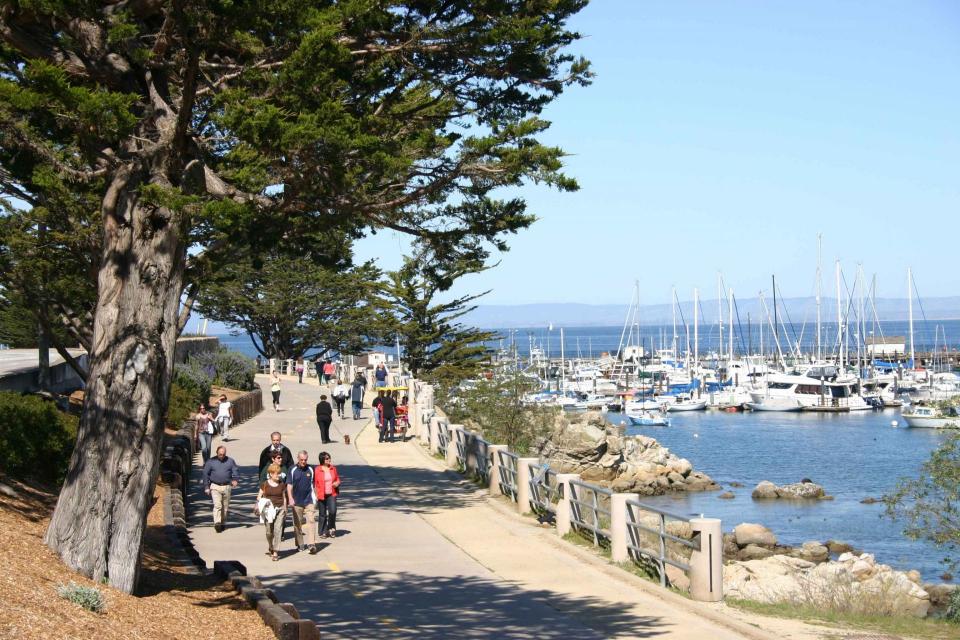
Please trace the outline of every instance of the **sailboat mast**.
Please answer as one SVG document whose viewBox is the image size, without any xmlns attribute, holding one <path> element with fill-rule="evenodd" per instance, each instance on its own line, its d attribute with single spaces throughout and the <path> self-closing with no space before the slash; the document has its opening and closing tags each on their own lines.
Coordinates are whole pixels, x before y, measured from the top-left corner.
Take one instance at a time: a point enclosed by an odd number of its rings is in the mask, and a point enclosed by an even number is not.
<svg viewBox="0 0 960 640">
<path fill-rule="evenodd" d="M 837 313 L 838 363 L 841 368 L 843 365 L 843 341 L 842 318 L 842 300 L 840 279 L 841 281 L 840 262 L 838 258 L 835 263 L 836 297 L 837 295 Z"/>
<path fill-rule="evenodd" d="M 821 264 L 822 250 L 822 234 L 817 234 L 818 247 L 816 277 L 816 320 L 817 324 L 816 343 L 816 358 L 819 363 L 822 358 L 821 308 L 822 280 Z"/>
<path fill-rule="evenodd" d="M 724 343 L 723 324 L 723 289 L 722 274 L 718 273 L 717 287 L 718 296 L 719 338 L 718 359 L 722 359 Z"/>
<path fill-rule="evenodd" d="M 773 323 L 775 343 L 777 346 L 779 353 L 779 330 L 777 314 L 777 305 L 775 275 L 772 275 L 773 305 Z"/>
<path fill-rule="evenodd" d="M 728 316 L 730 323 L 729 334 L 728 338 L 729 342 L 728 357 L 728 361 L 732 361 L 734 356 L 733 339 L 733 315 L 734 297 L 733 289 L 729 288 L 728 307 Z"/>
<path fill-rule="evenodd" d="M 910 352 L 910 368 L 915 369 L 915 355 L 914 334 L 913 311 L 912 299 L 913 295 L 912 288 L 912 270 L 909 266 L 907 270 L 908 290 L 908 308 L 909 330 Z"/>
<path fill-rule="evenodd" d="M 696 287 L 694 290 L 694 307 L 693 311 L 694 325 L 694 360 L 693 364 L 694 368 L 694 373 L 699 367 L 699 352 L 698 329 L 699 293 Z"/>
<path fill-rule="evenodd" d="M 560 331 L 560 355 L 561 359 L 560 374 L 560 390 L 562 394 L 565 390 L 565 361 L 564 338 L 564 330 L 561 326 Z"/>
<path fill-rule="evenodd" d="M 678 358 L 678 345 L 677 343 L 678 339 L 676 317 L 676 291 L 675 287 L 672 287 L 672 306 L 671 304 L 673 338 L 672 343 L 673 355 L 675 359 Z"/>
</svg>

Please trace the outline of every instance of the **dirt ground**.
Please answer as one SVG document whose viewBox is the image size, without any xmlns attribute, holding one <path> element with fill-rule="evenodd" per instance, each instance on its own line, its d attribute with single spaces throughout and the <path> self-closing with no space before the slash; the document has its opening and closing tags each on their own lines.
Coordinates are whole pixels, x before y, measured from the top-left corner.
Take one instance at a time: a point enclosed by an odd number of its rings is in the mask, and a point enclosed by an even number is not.
<svg viewBox="0 0 960 640">
<path fill-rule="evenodd" d="M 162 525 L 162 487 L 157 488 L 156 501 L 148 516 L 143 565 L 139 596 L 130 596 L 104 585 L 98 586 L 106 597 L 106 611 L 101 614 L 91 612 L 57 596 L 57 586 L 72 581 L 85 586 L 95 586 L 94 582 L 71 572 L 42 542 L 56 498 L 50 493 L 0 476 L 0 591 L 0 638 L 16 638 L 21 640 L 72 639 L 122 640 L 164 638 L 188 640 L 222 638 L 226 629 L 231 639 L 270 640 L 275 637 L 254 611 L 246 607 L 229 585 L 212 576 L 207 577 L 190 574 L 172 560 Z"/>
</svg>

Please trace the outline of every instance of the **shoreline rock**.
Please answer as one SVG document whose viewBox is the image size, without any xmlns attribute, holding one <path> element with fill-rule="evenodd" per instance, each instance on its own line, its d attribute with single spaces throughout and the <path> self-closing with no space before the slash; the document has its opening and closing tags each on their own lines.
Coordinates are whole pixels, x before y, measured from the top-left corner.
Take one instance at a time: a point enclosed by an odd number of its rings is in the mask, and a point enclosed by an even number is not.
<svg viewBox="0 0 960 640">
<path fill-rule="evenodd" d="M 618 492 L 632 492 L 642 496 L 662 495 L 669 492 L 693 492 L 717 490 L 721 487 L 704 473 L 694 470 L 690 461 L 671 452 L 654 438 L 642 435 L 626 436 L 616 427 L 606 422 L 602 414 L 598 412 L 558 416 L 552 435 L 540 444 L 538 453 L 558 472 L 579 473 L 584 480 L 609 487 Z"/>
<path fill-rule="evenodd" d="M 765 603 L 783 602 L 822 607 L 845 606 L 862 612 L 882 615 L 899 614 L 921 618 L 926 616 L 931 606 L 931 595 L 919 584 L 919 573 L 897 571 L 886 565 L 876 563 L 871 554 L 854 555 L 846 552 L 838 560 L 818 563 L 781 554 L 729 563 L 724 570 L 724 593 L 730 596 Z M 944 591 L 938 592 L 938 601 L 944 597 Z"/>
<path fill-rule="evenodd" d="M 828 500 L 833 498 L 828 496 L 822 486 L 804 478 L 801 482 L 783 485 L 778 485 L 766 480 L 760 482 L 754 489 L 751 495 L 752 499 L 775 499 L 798 500 Z"/>
</svg>

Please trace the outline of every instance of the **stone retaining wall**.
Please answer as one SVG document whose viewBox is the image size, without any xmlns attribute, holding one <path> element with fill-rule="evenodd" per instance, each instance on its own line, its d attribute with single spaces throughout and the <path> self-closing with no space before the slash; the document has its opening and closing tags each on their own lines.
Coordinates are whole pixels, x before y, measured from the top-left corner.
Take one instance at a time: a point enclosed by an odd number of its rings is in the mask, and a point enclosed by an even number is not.
<svg viewBox="0 0 960 640">
<path fill-rule="evenodd" d="M 245 566 L 237 561 L 214 561 L 214 570 L 217 575 L 230 582 L 247 604 L 256 610 L 266 624 L 280 640 L 319 640 L 320 634 L 319 629 L 315 623 L 309 620 L 301 619 L 296 607 L 290 603 L 280 603 L 273 590 L 266 588 L 256 576 L 248 576 Z"/>
</svg>

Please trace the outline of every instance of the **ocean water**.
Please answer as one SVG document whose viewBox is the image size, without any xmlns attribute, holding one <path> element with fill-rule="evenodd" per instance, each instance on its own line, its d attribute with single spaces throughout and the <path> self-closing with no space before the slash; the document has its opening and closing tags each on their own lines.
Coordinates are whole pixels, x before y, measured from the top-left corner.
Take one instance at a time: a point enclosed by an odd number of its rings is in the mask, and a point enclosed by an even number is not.
<svg viewBox="0 0 960 640">
<path fill-rule="evenodd" d="M 923 463 L 946 435 L 935 430 L 905 428 L 897 410 L 846 414 L 693 412 L 671 415 L 671 427 L 645 427 L 643 433 L 653 437 L 736 494 L 734 500 L 719 500 L 717 492 L 644 498 L 673 511 L 722 518 L 725 532 L 742 522 L 758 522 L 772 529 L 782 543 L 797 545 L 809 540 L 837 539 L 876 555 L 878 560 L 900 569 L 919 569 L 926 580 L 937 580 L 944 568 L 940 561 L 943 555 L 930 544 L 904 538 L 901 524 L 885 517 L 883 504 L 860 504 L 867 497 L 878 498 L 894 489 L 899 479 L 917 476 Z M 571 327 L 564 330 L 564 354 L 568 357 L 599 356 L 602 351 L 615 352 L 623 327 Z M 822 485 L 835 500 L 814 502 L 754 501 L 749 497 L 753 486 L 765 479 L 782 485 L 807 477 Z M 515 344 L 519 358 L 525 358 L 534 344 L 555 357 L 560 355 L 558 327 L 503 330 L 503 340 L 489 344 L 493 348 Z M 956 350 L 960 333 L 960 321 L 916 322 L 915 343 L 918 352 L 944 347 L 944 333 L 949 350 Z M 640 327 L 647 348 L 659 348 L 661 335 L 669 343 L 672 327 Z M 257 355 L 247 335 L 219 336 L 223 345 L 253 357 Z M 703 354 L 717 347 L 719 334 L 715 326 L 701 327 L 700 350 Z M 815 344 L 815 327 L 794 327 L 797 337 L 807 350 Z M 907 322 L 884 322 L 883 335 L 907 335 Z M 759 327 L 743 331 L 742 342 L 759 350 Z M 823 343 L 830 345 L 836 336 L 836 325 L 825 325 Z M 615 425 L 625 418 L 613 412 L 607 416 Z M 741 333 L 735 335 L 735 349 L 740 353 Z M 729 489 L 729 482 L 741 482 L 745 487 Z M 767 353 L 770 346 L 768 331 L 764 336 Z M 900 428 L 890 427 L 893 420 L 900 422 Z"/>
<path fill-rule="evenodd" d="M 598 357 L 604 352 L 615 353 L 620 343 L 623 326 L 571 326 L 563 328 L 563 355 L 568 358 Z M 529 355 L 531 346 L 539 348 L 552 357 L 559 358 L 561 354 L 560 326 L 550 328 L 541 326 L 516 329 L 494 329 L 501 337 L 485 344 L 492 349 L 516 350 L 521 360 Z M 952 351 L 960 349 L 960 320 L 917 321 L 914 325 L 914 341 L 916 352 L 926 352 L 947 348 Z M 804 324 L 787 324 L 780 330 L 780 345 L 785 354 L 789 349 L 788 344 L 800 344 L 804 353 L 813 352 L 816 344 L 816 326 L 810 323 Z M 740 324 L 735 326 L 734 339 L 734 354 L 761 352 L 761 326 Z M 648 351 L 670 347 L 673 340 L 673 327 L 664 325 L 641 325 L 639 329 L 641 342 Z M 908 336 L 908 323 L 904 321 L 883 321 L 877 325 L 869 324 L 864 328 L 866 336 Z M 719 326 L 715 323 L 699 326 L 699 353 L 705 355 L 719 349 Z M 257 355 L 248 335 L 218 335 L 224 345 L 253 357 Z M 833 352 L 837 335 L 837 323 L 822 323 L 822 352 L 826 358 Z M 769 327 L 763 328 L 763 352 L 769 355 L 775 352 L 775 343 Z M 678 341 L 681 351 L 686 347 L 686 334 L 683 327 L 678 327 Z M 729 326 L 725 325 L 723 351 L 728 350 Z M 848 336 L 856 336 L 856 326 L 850 326 L 847 330 Z M 390 354 L 395 354 L 395 345 L 381 347 Z M 692 326 L 690 331 L 691 351 L 694 337 Z M 849 351 L 856 354 L 855 345 Z"/>
<path fill-rule="evenodd" d="M 694 412 L 670 414 L 670 427 L 628 427 L 628 434 L 640 433 L 653 437 L 737 496 L 732 501 L 717 498 L 722 491 L 646 497 L 642 500 L 678 513 L 720 518 L 725 532 L 742 522 L 758 522 L 770 528 L 782 543 L 797 545 L 810 540 L 839 540 L 875 555 L 879 561 L 900 569 L 918 569 L 928 581 L 938 581 L 945 568 L 940 561 L 944 555 L 931 544 L 904 538 L 901 524 L 884 516 L 884 504 L 860 504 L 863 498 L 878 498 L 892 491 L 900 478 L 916 476 L 930 453 L 947 435 L 936 430 L 906 428 L 897 409 L 839 414 L 757 412 L 753 413 Z M 749 494 L 762 479 L 779 484 L 797 482 L 807 477 L 823 486 L 833 501 L 811 501 L 753 500 Z M 609 421 L 617 425 L 625 418 L 620 413 L 607 413 Z M 743 488 L 730 488 L 731 481 L 744 484 Z M 892 420 L 901 424 L 897 429 L 891 426 Z"/>
</svg>

